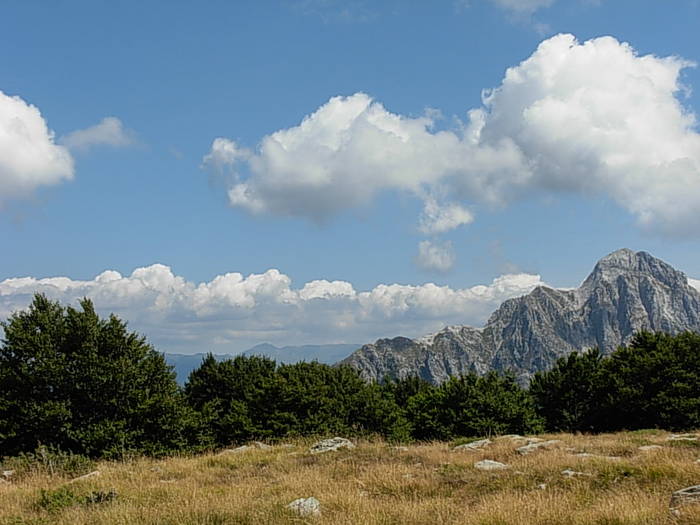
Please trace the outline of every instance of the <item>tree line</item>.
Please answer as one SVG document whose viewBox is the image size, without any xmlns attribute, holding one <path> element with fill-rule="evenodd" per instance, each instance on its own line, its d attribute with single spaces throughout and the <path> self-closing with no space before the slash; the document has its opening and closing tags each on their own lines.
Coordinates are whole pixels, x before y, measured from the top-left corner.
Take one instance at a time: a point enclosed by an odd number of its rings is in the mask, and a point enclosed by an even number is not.
<svg viewBox="0 0 700 525">
<path fill-rule="evenodd" d="M 353 368 L 309 362 L 280 365 L 267 358 L 254 356 L 217 361 L 210 353 L 180 388 L 163 356 L 115 315 L 101 320 L 87 298 L 75 309 L 36 295 L 28 309 L 14 313 L 3 325 L 4 337 L 0 346 L 0 456 L 18 455 L 44 446 L 94 457 L 115 458 L 134 453 L 157 455 L 210 449 L 253 440 L 270 440 L 309 435 L 381 436 L 391 441 L 438 440 L 515 433 L 522 434 L 549 431 L 597 432 L 651 428 L 679 430 L 700 428 L 700 335 L 640 332 L 630 344 L 605 357 L 595 349 L 561 358 L 551 370 L 535 374 L 528 388 L 520 387 L 513 375 L 491 372 L 483 376 L 464 374 L 436 386 L 416 377 L 372 383 L 365 382 Z"/>
</svg>

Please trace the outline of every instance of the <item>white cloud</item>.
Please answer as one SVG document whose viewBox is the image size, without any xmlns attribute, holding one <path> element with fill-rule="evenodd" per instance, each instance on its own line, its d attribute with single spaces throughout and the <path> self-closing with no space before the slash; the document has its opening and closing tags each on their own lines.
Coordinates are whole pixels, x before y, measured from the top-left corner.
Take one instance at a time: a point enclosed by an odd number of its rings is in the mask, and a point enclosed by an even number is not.
<svg viewBox="0 0 700 525">
<path fill-rule="evenodd" d="M 444 241 L 444 242 L 424 240 L 419 243 L 419 252 L 416 258 L 416 264 L 423 269 L 441 272 L 447 272 L 452 269 L 455 263 L 455 255 L 453 245 L 451 241 Z"/>
<path fill-rule="evenodd" d="M 67 149 L 54 143 L 54 134 L 48 127 L 38 108 L 27 103 L 18 96 L 9 96 L 0 91 L 0 205 L 4 200 L 20 197 L 26 197 L 39 187 L 58 184 L 63 181 L 72 179 L 74 174 L 73 160 Z"/>
<path fill-rule="evenodd" d="M 220 171 L 227 169 L 235 169 L 236 164 L 247 160 L 251 155 L 250 151 L 240 147 L 233 141 L 226 138 L 216 138 L 213 142 L 210 152 L 203 158 L 203 166 Z"/>
<path fill-rule="evenodd" d="M 27 306 L 36 291 L 65 303 L 75 304 L 81 297 L 90 297 L 103 315 L 113 312 L 129 322 L 129 327 L 142 333 L 160 350 L 196 353 L 213 350 L 221 352 L 242 350 L 262 341 L 283 344 L 305 344 L 337 342 L 368 342 L 380 337 L 399 335 L 419 336 L 448 324 L 482 324 L 488 316 L 503 300 L 527 293 L 542 282 L 538 275 L 517 274 L 500 276 L 490 284 L 457 290 L 429 283 L 417 286 L 395 284 L 378 286 L 368 291 L 356 291 L 349 282 L 320 280 L 308 282 L 299 288 L 293 287 L 289 277 L 274 269 L 246 276 L 236 273 L 221 274 L 208 282 L 196 284 L 174 274 L 168 266 L 156 264 L 134 270 L 129 277 L 107 270 L 91 280 L 79 281 L 64 277 L 38 279 L 29 277 L 9 279 L 0 282 L 0 319 L 7 318 L 12 312 Z"/>
<path fill-rule="evenodd" d="M 133 132 L 126 129 L 120 119 L 115 117 L 106 117 L 96 125 L 87 128 L 74 131 L 61 138 L 61 143 L 72 150 L 86 150 L 96 146 L 126 147 L 134 143 Z"/>
<path fill-rule="evenodd" d="M 474 218 L 470 211 L 458 204 L 454 203 L 440 205 L 432 196 L 425 199 L 424 208 L 419 221 L 419 229 L 422 233 L 429 234 L 437 234 L 444 233 L 466 224 L 473 222 Z"/>
<path fill-rule="evenodd" d="M 229 189 L 230 204 L 252 212 L 322 219 L 343 210 L 369 204 L 378 192 L 388 190 L 410 193 L 427 201 L 421 227 L 428 231 L 456 221 L 452 212 L 442 216 L 452 220 L 429 220 L 432 203 L 424 197 L 446 190 L 452 202 L 500 204 L 538 194 L 606 195 L 636 217 L 640 226 L 665 232 L 691 233 L 700 213 L 700 136 L 696 130 L 696 116 L 679 101 L 685 91 L 679 77 L 683 69 L 693 64 L 678 57 L 639 56 L 632 47 L 609 36 L 580 43 L 571 35 L 560 34 L 544 41 L 529 58 L 507 71 L 499 87 L 484 93 L 483 106 L 468 112 L 468 120 L 460 129 L 434 131 L 431 116 L 407 117 L 392 113 L 364 93 L 333 98 L 296 126 L 264 136 L 255 151 L 240 155 L 234 161 L 236 179 Z M 468 222 L 462 205 L 461 223 Z"/>
</svg>

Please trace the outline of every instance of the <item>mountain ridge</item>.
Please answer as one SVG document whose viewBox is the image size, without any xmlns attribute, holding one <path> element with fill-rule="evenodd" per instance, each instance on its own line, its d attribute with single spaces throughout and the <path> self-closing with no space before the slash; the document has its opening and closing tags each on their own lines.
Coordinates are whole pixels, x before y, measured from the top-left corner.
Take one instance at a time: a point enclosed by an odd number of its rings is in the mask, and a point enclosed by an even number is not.
<svg viewBox="0 0 700 525">
<path fill-rule="evenodd" d="M 448 326 L 435 333 L 414 339 L 403 338 L 383 339 L 365 345 L 341 362 L 357 368 L 365 379 L 378 381 L 388 377 L 403 377 L 417 375 L 434 383 L 442 382 L 451 375 L 472 371 L 481 374 L 494 370 L 514 372 L 521 383 L 527 383 L 535 372 L 550 368 L 558 358 L 577 350 L 596 347 L 607 353 L 628 342 L 639 329 L 675 333 L 686 330 L 700 331 L 700 293 L 689 285 L 684 273 L 643 251 L 637 252 L 624 248 L 607 255 L 598 261 L 587 278 L 576 289 L 561 289 L 539 286 L 526 295 L 506 300 L 492 313 L 484 327 Z"/>
</svg>

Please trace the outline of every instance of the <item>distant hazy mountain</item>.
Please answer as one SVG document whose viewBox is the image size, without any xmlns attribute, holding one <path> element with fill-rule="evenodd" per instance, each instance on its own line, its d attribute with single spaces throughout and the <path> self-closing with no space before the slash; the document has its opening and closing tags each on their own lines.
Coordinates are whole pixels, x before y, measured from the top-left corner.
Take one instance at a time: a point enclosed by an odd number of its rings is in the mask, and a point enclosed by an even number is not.
<svg viewBox="0 0 700 525">
<path fill-rule="evenodd" d="M 268 357 L 280 363 L 292 363 L 302 361 L 311 361 L 316 360 L 322 363 L 333 364 L 345 358 L 362 345 L 356 344 L 338 344 L 320 345 L 286 346 L 281 348 L 265 343 L 254 346 L 242 353 L 247 356 L 255 355 Z M 167 363 L 174 366 L 178 382 L 182 384 L 186 381 L 191 371 L 199 366 L 206 354 L 202 353 L 189 355 L 164 353 Z M 229 359 L 235 356 L 230 354 L 214 355 L 219 360 Z"/>
<path fill-rule="evenodd" d="M 275 360 L 281 363 L 292 363 L 302 361 L 311 361 L 316 360 L 321 363 L 333 364 L 345 358 L 360 347 L 360 344 L 338 344 L 318 345 L 286 346 L 280 348 L 270 344 L 265 343 L 257 345 L 242 353 L 247 356 L 252 355 L 265 356 Z"/>
<path fill-rule="evenodd" d="M 601 259 L 581 286 L 574 290 L 559 290 L 541 286 L 524 296 L 505 301 L 482 328 L 463 326 L 446 327 L 442 331 L 417 339 L 402 338 L 384 339 L 365 345 L 342 362 L 359 370 L 366 379 L 379 380 L 385 377 L 404 377 L 408 375 L 418 375 L 434 383 L 442 382 L 451 375 L 472 371 L 482 374 L 490 370 L 510 370 L 515 372 L 521 382 L 526 383 L 534 372 L 550 368 L 558 358 L 576 350 L 598 347 L 605 352 L 611 352 L 619 345 L 629 342 L 634 333 L 641 329 L 674 333 L 686 330 L 700 331 L 700 293 L 688 285 L 686 275 L 647 253 L 621 249 Z"/>
</svg>

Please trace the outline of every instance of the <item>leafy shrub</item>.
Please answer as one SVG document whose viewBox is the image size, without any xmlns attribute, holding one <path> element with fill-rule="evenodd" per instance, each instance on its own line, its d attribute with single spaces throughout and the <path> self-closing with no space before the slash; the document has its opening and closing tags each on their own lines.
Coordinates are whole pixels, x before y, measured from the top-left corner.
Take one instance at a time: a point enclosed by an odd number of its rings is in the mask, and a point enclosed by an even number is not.
<svg viewBox="0 0 700 525">
<path fill-rule="evenodd" d="M 45 489 L 41 489 L 38 499 L 36 503 L 37 507 L 48 512 L 57 512 L 71 506 L 79 504 L 80 499 L 72 489 L 64 486 L 53 490 Z"/>
<path fill-rule="evenodd" d="M 52 448 L 40 446 L 34 452 L 26 453 L 21 453 L 17 456 L 6 458 L 2 461 L 2 470 L 14 470 L 13 478 L 19 479 L 33 475 L 42 475 L 59 476 L 73 478 L 87 473 L 94 470 L 95 465 L 93 461 L 85 456 L 71 453 Z"/>
<path fill-rule="evenodd" d="M 186 445 L 184 433 L 186 414 L 172 370 L 165 362 L 163 355 L 157 352 L 140 336 L 126 330 L 126 324 L 113 315 L 106 319 L 99 319 L 90 300 L 80 301 L 81 309 L 65 307 L 37 293 L 27 310 L 14 313 L 7 322 L 0 323 L 6 336 L 0 345 L 0 432 L 4 453 L 12 455 L 34 449 L 41 443 L 91 456 L 118 457 L 131 450 L 154 454 L 180 448 Z"/>
<path fill-rule="evenodd" d="M 53 490 L 41 489 L 36 504 L 37 507 L 51 513 L 60 511 L 68 507 L 79 505 L 92 505 L 110 502 L 117 498 L 117 492 L 113 489 L 106 491 L 93 491 L 86 494 L 80 495 L 72 487 L 63 486 Z"/>
</svg>

